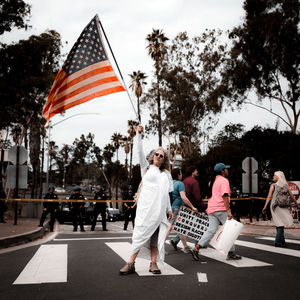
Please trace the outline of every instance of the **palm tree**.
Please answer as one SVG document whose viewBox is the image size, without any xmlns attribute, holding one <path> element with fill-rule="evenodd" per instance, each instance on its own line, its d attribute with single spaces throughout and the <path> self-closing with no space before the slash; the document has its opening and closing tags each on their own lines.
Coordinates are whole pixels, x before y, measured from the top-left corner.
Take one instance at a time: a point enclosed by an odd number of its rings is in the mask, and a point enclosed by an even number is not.
<svg viewBox="0 0 300 300">
<path fill-rule="evenodd" d="M 117 162 L 118 160 L 118 150 L 121 145 L 122 147 L 123 140 L 123 136 L 119 133 L 115 132 L 112 136 L 111 139 L 113 145 L 116 151 L 117 157 Z"/>
<path fill-rule="evenodd" d="M 160 63 L 163 57 L 166 52 L 166 47 L 165 42 L 170 39 L 168 39 L 161 30 L 155 29 L 153 29 L 152 33 L 148 35 L 146 39 L 148 43 L 147 47 L 149 51 L 149 54 L 154 61 L 155 63 L 155 73 L 157 81 L 157 97 L 156 102 L 157 100 L 158 120 L 158 126 L 159 142 L 159 146 L 162 146 L 162 134 L 161 113 L 161 100 L 160 98 L 159 79 Z"/>
<path fill-rule="evenodd" d="M 136 127 L 138 124 L 138 122 L 133 120 L 128 120 L 128 124 L 129 128 L 128 130 L 129 136 L 130 152 L 130 162 L 129 177 L 131 180 L 132 176 L 132 166 L 133 148 L 133 141 L 134 137 L 136 134 Z"/>
<path fill-rule="evenodd" d="M 145 76 L 145 73 L 139 71 L 135 72 L 135 71 L 131 74 L 128 75 L 132 78 L 129 88 L 130 88 L 134 91 L 137 98 L 137 102 L 138 114 L 139 122 L 141 122 L 139 100 L 142 94 L 143 90 L 142 86 L 148 84 L 143 80 L 147 78 L 147 76 Z"/>
</svg>

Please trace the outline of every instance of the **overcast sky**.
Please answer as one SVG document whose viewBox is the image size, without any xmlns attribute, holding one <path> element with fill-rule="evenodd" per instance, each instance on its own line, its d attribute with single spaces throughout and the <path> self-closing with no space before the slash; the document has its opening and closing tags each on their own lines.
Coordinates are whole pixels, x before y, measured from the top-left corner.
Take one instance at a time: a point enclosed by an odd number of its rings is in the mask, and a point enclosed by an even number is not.
<svg viewBox="0 0 300 300">
<path fill-rule="evenodd" d="M 129 73 L 140 70 L 150 76 L 154 73 L 153 62 L 147 54 L 145 37 L 152 32 L 153 28 L 163 30 L 166 36 L 172 39 L 181 31 L 187 31 L 190 36 L 200 35 L 207 28 L 211 29 L 218 28 L 225 30 L 230 29 L 242 23 L 244 12 L 242 8 L 243 0 L 131 0 L 53 0 L 49 1 L 35 0 L 24 0 L 32 6 L 31 29 L 27 32 L 16 30 L 1 37 L 2 42 L 7 43 L 21 39 L 33 34 L 39 34 L 48 29 L 54 29 L 60 33 L 64 44 L 63 53 L 67 54 L 85 27 L 94 16 L 98 14 L 117 60 L 126 83 L 129 87 Z M 54 126 L 51 133 L 52 139 L 59 145 L 71 143 L 82 134 L 86 134 L 90 132 L 95 135 L 95 141 L 98 146 L 103 147 L 110 142 L 110 138 L 115 131 L 125 135 L 127 131 L 127 120 L 136 118 L 126 93 L 121 92 L 92 100 L 86 103 L 67 110 L 64 117 L 57 115 L 51 119 L 54 124 L 73 115 L 80 113 L 100 113 L 100 115 L 82 115 L 73 117 Z M 220 130 L 228 123 L 242 123 L 249 129 L 256 125 L 275 127 L 276 119 L 262 110 L 250 107 L 239 111 L 223 113 L 219 116 L 219 123 L 215 130 Z M 144 143 L 146 151 L 149 151 L 157 146 L 158 141 L 157 137 L 146 139 Z M 148 119 L 148 114 L 145 110 L 142 114 L 142 120 Z M 120 150 L 120 160 L 124 151 Z M 283 125 L 280 129 L 286 129 Z"/>
</svg>

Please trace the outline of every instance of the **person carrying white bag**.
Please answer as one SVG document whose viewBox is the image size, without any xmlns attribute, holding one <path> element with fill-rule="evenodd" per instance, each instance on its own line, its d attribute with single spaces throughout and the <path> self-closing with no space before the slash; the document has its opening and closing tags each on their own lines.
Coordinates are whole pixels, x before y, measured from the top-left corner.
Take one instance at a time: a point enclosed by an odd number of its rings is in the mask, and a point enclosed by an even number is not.
<svg viewBox="0 0 300 300">
<path fill-rule="evenodd" d="M 199 261 L 199 250 L 206 247 L 217 231 L 220 224 L 224 224 L 228 218 L 230 221 L 232 218 L 230 207 L 230 186 L 229 181 L 227 178 L 229 173 L 228 170 L 230 166 L 223 163 L 218 163 L 214 166 L 214 170 L 216 174 L 214 181 L 210 183 L 210 190 L 211 194 L 208 203 L 207 212 L 209 220 L 209 226 L 207 230 L 200 239 L 195 247 L 191 252 L 194 260 Z M 241 259 L 241 256 L 236 254 L 234 245 L 233 245 L 227 255 L 227 259 L 235 259 L 233 260 Z"/>
</svg>

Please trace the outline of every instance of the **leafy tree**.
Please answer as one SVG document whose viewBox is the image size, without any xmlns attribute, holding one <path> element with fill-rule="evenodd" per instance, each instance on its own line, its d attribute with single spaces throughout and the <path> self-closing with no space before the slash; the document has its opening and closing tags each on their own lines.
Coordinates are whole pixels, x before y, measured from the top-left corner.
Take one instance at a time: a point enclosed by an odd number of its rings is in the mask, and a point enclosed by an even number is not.
<svg viewBox="0 0 300 300">
<path fill-rule="evenodd" d="M 163 101 L 163 130 L 171 135 L 177 136 L 178 148 L 182 148 L 182 154 L 185 158 L 190 157 L 195 155 L 199 155 L 201 139 L 204 139 L 215 122 L 213 122 L 213 115 L 221 111 L 223 103 L 215 93 L 215 89 L 220 82 L 220 74 L 223 69 L 223 64 L 228 58 L 228 54 L 226 45 L 220 42 L 223 33 L 219 30 L 206 30 L 202 35 L 192 38 L 189 37 L 186 32 L 179 33 L 170 44 L 162 64 L 160 75 L 161 83 L 161 94 Z M 148 91 L 143 102 L 150 104 L 150 109 L 154 107 L 156 95 L 156 87 L 154 83 Z M 150 132 L 156 130 L 155 120 L 149 123 Z"/>
<path fill-rule="evenodd" d="M 142 94 L 143 90 L 143 85 L 144 85 L 148 84 L 144 81 L 147 77 L 145 74 L 145 73 L 139 71 L 135 71 L 131 74 L 128 75 L 131 77 L 131 83 L 129 87 L 130 88 L 134 91 L 137 98 L 138 115 L 139 121 L 140 122 L 141 122 L 140 111 L 140 98 Z"/>
<path fill-rule="evenodd" d="M 130 161 L 129 174 L 129 178 L 133 177 L 132 176 L 132 166 L 133 148 L 133 141 L 136 134 L 136 126 L 138 126 L 138 122 L 133 120 L 128 120 L 128 128 L 129 126 L 128 132 L 129 136 L 130 154 Z"/>
<path fill-rule="evenodd" d="M 24 2 L 25 1 L 19 0 L 2 0 L 0 4 L 0 35 L 1 35 L 5 32 L 10 32 L 13 27 L 28 29 L 28 23 L 30 15 L 31 8 L 32 7 Z"/>
<path fill-rule="evenodd" d="M 231 103 L 244 104 L 250 104 L 265 110 L 276 116 L 288 126 L 292 133 L 296 133 L 299 119 L 300 111 L 298 104 L 300 91 L 299 80 L 299 50 L 300 46 L 299 25 L 299 14 L 300 4 L 298 0 L 244 0 L 244 7 L 246 16 L 242 25 L 233 29 L 229 36 L 232 40 L 233 46 L 231 50 L 231 60 L 229 60 L 223 75 L 223 83 L 220 87 L 221 93 L 223 97 L 227 97 Z M 274 110 L 273 103 L 278 103 L 283 111 L 278 111 Z M 256 102 L 250 99 L 251 91 L 254 91 L 257 98 Z"/>
<path fill-rule="evenodd" d="M 156 83 L 156 95 L 157 113 L 155 116 L 155 120 L 157 120 L 157 124 L 159 139 L 159 146 L 162 146 L 162 141 L 161 106 L 161 98 L 160 91 L 159 74 L 161 66 L 161 62 L 166 52 L 166 47 L 165 43 L 169 40 L 164 34 L 161 30 L 153 29 L 152 33 L 147 35 L 146 41 L 148 42 L 148 46 L 147 47 L 149 51 L 149 54 L 154 61 L 155 63 L 155 74 L 157 82 Z"/>
<path fill-rule="evenodd" d="M 117 156 L 117 161 L 119 160 L 118 157 L 118 151 L 121 145 L 122 147 L 123 145 L 123 137 L 119 132 L 118 134 L 117 132 L 112 135 L 111 140 L 115 149 Z"/>
</svg>

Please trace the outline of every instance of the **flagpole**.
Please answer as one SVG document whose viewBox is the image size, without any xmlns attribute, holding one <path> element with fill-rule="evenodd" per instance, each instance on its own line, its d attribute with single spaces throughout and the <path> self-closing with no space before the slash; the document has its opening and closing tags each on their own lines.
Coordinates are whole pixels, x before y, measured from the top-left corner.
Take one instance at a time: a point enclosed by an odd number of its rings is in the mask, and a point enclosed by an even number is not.
<svg viewBox="0 0 300 300">
<path fill-rule="evenodd" d="M 105 38 L 109 47 L 111 53 L 113 57 L 115 63 L 119 72 L 120 76 L 122 80 L 126 91 L 130 101 L 135 114 L 138 121 L 140 122 L 140 115 L 138 115 L 134 106 L 131 98 L 126 85 L 123 77 L 119 67 L 116 59 L 111 47 L 108 39 L 105 32 L 99 17 L 97 15 L 99 23 Z"/>
</svg>

